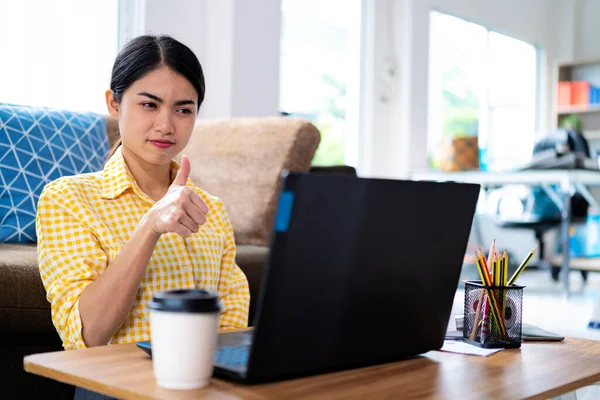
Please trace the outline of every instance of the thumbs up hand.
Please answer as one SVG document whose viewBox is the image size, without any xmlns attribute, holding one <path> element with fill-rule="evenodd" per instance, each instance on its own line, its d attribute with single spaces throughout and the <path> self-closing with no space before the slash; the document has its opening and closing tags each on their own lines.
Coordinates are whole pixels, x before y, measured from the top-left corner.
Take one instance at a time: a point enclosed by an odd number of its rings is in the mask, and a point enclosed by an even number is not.
<svg viewBox="0 0 600 400">
<path fill-rule="evenodd" d="M 181 161 L 180 168 L 171 186 L 175 185 L 182 186 L 186 186 L 187 182 L 191 169 L 189 159 L 184 154 Z"/>
<path fill-rule="evenodd" d="M 186 186 L 187 180 L 190 173 L 190 162 L 186 156 L 182 156 L 181 165 L 179 170 L 175 179 L 169 188 L 167 194 L 152 207 L 144 217 L 156 234 L 162 234 L 172 232 L 179 234 L 183 237 L 187 237 L 199 230 L 199 226 L 206 222 L 206 215 L 209 211 L 207 206 L 198 194 Z"/>
</svg>

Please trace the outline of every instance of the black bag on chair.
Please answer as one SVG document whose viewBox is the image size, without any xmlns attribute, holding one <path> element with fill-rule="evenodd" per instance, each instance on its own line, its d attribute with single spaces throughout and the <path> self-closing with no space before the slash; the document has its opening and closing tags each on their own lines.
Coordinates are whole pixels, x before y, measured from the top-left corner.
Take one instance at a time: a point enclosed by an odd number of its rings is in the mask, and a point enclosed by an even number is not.
<svg viewBox="0 0 600 400">
<path fill-rule="evenodd" d="M 589 145 L 587 141 L 582 134 L 572 129 L 559 129 L 545 136 L 536 142 L 534 146 L 532 160 L 522 169 L 598 169 L 597 162 L 591 159 Z M 574 220 L 580 220 L 586 218 L 589 204 L 581 194 L 577 193 L 571 197 L 571 204 L 572 216 Z M 541 189 L 535 192 L 535 196 L 547 196 Z"/>
</svg>

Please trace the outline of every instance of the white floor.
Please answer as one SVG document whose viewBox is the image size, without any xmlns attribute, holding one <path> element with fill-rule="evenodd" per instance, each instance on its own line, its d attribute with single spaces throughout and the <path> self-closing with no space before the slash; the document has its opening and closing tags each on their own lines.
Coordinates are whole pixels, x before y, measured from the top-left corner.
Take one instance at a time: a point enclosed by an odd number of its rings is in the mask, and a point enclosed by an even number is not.
<svg viewBox="0 0 600 400">
<path fill-rule="evenodd" d="M 562 292 L 563 284 L 552 281 L 549 271 L 532 269 L 533 270 L 525 270 L 519 278 L 519 284 L 526 286 L 524 290 L 523 311 L 523 322 L 530 323 L 546 330 L 566 336 L 600 340 L 600 329 L 591 329 L 587 327 L 594 307 L 600 295 L 600 273 L 590 273 L 585 285 L 580 274 L 577 270 L 570 273 L 570 281 L 571 295 L 567 299 Z M 577 390 L 577 400 L 595 400 L 600 399 L 600 384 Z M 459 289 L 456 294 L 452 314 L 463 314 L 464 290 Z"/>
</svg>

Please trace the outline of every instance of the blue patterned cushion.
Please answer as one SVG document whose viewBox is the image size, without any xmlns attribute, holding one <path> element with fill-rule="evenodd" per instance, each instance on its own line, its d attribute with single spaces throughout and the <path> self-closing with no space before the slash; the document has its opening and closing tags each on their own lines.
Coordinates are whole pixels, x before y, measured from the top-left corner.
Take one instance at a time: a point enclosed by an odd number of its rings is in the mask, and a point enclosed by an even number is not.
<svg viewBox="0 0 600 400">
<path fill-rule="evenodd" d="M 42 189 L 47 183 L 64 176 L 97 171 L 103 168 L 109 147 L 104 116 L 92 113 L 81 113 L 45 108 L 4 104 L 0 104 L 0 242 L 36 242 L 35 221 L 37 202 Z"/>
</svg>

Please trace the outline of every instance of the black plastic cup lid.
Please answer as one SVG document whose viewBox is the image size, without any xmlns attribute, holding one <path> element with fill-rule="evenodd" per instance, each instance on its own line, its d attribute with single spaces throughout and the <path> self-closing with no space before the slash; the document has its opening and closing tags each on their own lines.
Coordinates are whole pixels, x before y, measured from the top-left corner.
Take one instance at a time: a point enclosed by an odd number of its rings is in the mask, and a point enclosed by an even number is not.
<svg viewBox="0 0 600 400">
<path fill-rule="evenodd" d="M 201 313 L 209 313 L 222 311 L 222 305 L 216 292 L 200 289 L 180 289 L 156 293 L 148 306 L 151 310 L 174 312 Z"/>
</svg>

